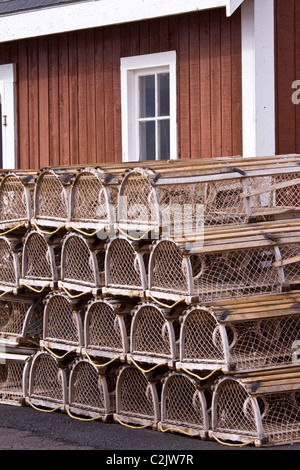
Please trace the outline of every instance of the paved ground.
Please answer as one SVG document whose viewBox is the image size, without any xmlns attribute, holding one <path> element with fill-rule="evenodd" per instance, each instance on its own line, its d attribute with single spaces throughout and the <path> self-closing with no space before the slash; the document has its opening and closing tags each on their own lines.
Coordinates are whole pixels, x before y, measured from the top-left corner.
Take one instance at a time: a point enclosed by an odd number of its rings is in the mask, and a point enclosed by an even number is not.
<svg viewBox="0 0 300 470">
<path fill-rule="evenodd" d="M 146 451 L 147 456 L 156 455 L 160 452 L 169 454 L 179 452 L 199 458 L 199 451 L 209 450 L 256 451 L 258 450 L 251 446 L 239 447 L 224 446 L 212 441 L 203 441 L 198 438 L 191 438 L 177 434 L 163 433 L 147 429 L 133 429 L 117 424 L 111 424 L 94 421 L 88 422 L 76 420 L 61 412 L 47 413 L 35 410 L 30 407 L 20 407 L 5 405 L 0 405 L 0 450 L 101 450 L 107 452 L 101 452 L 101 459 L 106 459 L 113 455 L 117 456 L 123 453 L 134 455 L 139 455 L 139 452 Z M 300 450 L 300 445 L 296 444 L 292 446 L 273 447 L 272 450 Z"/>
</svg>

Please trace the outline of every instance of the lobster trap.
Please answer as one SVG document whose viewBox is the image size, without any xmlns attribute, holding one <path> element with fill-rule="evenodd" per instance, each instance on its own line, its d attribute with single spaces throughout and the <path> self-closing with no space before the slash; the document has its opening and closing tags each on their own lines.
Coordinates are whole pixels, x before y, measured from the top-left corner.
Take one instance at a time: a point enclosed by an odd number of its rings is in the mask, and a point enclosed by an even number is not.
<svg viewBox="0 0 300 470">
<path fill-rule="evenodd" d="M 129 343 L 131 316 L 131 311 L 133 303 L 129 301 L 121 301 L 113 299 L 101 299 L 97 298 L 89 301 L 87 304 L 84 322 L 84 344 L 86 352 L 90 355 L 97 357 L 106 357 L 111 358 L 120 357 L 121 360 L 124 360 L 129 350 Z"/>
<path fill-rule="evenodd" d="M 0 352 L 0 404 L 6 404 L 18 406 L 23 406 L 25 403 L 25 399 L 27 388 L 28 371 L 30 366 L 31 356 L 30 354 L 10 353 Z"/>
<path fill-rule="evenodd" d="M 98 418 L 105 422 L 112 420 L 115 412 L 115 401 L 116 375 L 114 370 L 110 370 L 109 373 L 105 373 L 96 363 L 92 363 L 86 359 L 79 358 L 75 360 L 70 369 L 69 392 L 69 401 L 67 409 L 68 413 L 72 416 L 73 414 L 85 416 L 94 419 Z"/>
<path fill-rule="evenodd" d="M 125 230 L 129 232 L 138 230 L 145 235 L 150 231 L 152 239 L 161 235 L 173 238 L 187 236 L 191 233 L 202 233 L 204 228 L 212 228 L 227 225 L 239 225 L 262 221 L 271 221 L 292 218 L 299 215 L 300 205 L 299 200 L 300 174 L 296 164 L 285 168 L 275 166 L 271 167 L 257 168 L 253 167 L 243 168 L 230 167 L 225 172 L 223 167 L 218 171 L 217 166 L 209 172 L 204 168 L 186 168 L 182 167 L 180 173 L 170 169 L 163 171 L 153 169 L 133 168 L 126 173 L 120 185 L 118 208 L 119 226 L 121 230 Z"/>
<path fill-rule="evenodd" d="M 36 182 L 34 196 L 34 207 L 33 222 L 38 225 L 49 227 L 56 227 L 65 226 L 69 218 L 69 206 L 71 183 L 76 174 L 76 170 L 56 169 L 47 168 L 39 172 Z"/>
<path fill-rule="evenodd" d="M 162 240 L 158 241 L 151 252 L 149 262 L 149 289 L 146 295 L 178 301 L 183 299 L 188 303 L 212 303 L 220 300 L 271 294 L 299 288 L 300 275 L 298 267 L 299 263 L 300 244 L 297 235 L 282 233 L 269 237 L 267 232 L 262 232 L 253 239 L 251 234 L 242 238 L 230 238 L 226 241 L 218 241 L 211 244 L 209 240 L 203 246 L 195 244 L 186 249 L 184 244 L 176 243 L 172 240 Z"/>
<path fill-rule="evenodd" d="M 209 408 L 211 400 L 211 394 L 209 389 L 201 385 L 200 380 L 183 373 L 177 372 L 169 372 L 162 380 L 161 409 L 161 419 L 157 429 L 163 432 L 168 431 L 173 431 L 185 434 L 192 437 L 199 437 L 203 439 L 207 439 L 210 426 Z"/>
<path fill-rule="evenodd" d="M 56 410 L 64 410 L 68 399 L 68 376 L 69 376 L 67 363 L 62 368 L 62 364 L 51 354 L 45 351 L 38 351 L 32 359 L 29 372 L 28 385 L 28 390 L 26 396 L 26 403 L 36 408 Z"/>
<path fill-rule="evenodd" d="M 8 294 L 0 299 L 0 347 L 28 346 L 39 345 L 39 342 L 42 337 L 43 327 L 43 312 L 42 303 L 39 297 L 30 297 L 21 295 L 15 296 L 10 296 Z"/>
<path fill-rule="evenodd" d="M 58 282 L 58 286 L 64 289 L 68 289 L 83 292 L 91 292 L 95 294 L 99 293 L 105 282 L 105 256 L 104 241 L 90 237 L 86 237 L 81 234 L 73 233 L 69 233 L 64 237 L 62 242 L 61 267 L 61 281 Z"/>
<path fill-rule="evenodd" d="M 46 346 L 47 348 L 68 351 L 74 351 L 79 352 L 83 346 L 83 309 L 82 300 L 70 298 L 65 292 L 55 291 L 47 295 L 44 301 L 44 311 L 43 334 L 43 338 L 40 343 L 42 347 Z"/>
<path fill-rule="evenodd" d="M 176 365 L 178 369 L 182 368 L 190 370 L 216 370 L 221 369 L 225 373 L 231 373 L 295 367 L 295 352 L 297 347 L 300 330 L 300 313 L 299 294 L 283 294 L 266 297 L 254 298 L 246 301 L 242 300 L 207 308 L 196 305 L 188 308 L 182 316 L 182 320 L 180 336 L 180 359 Z"/>
<path fill-rule="evenodd" d="M 4 175 L 0 183 L 0 230 L 15 229 L 20 226 L 25 226 L 28 228 L 32 217 L 33 209 L 33 197 L 35 184 L 36 174 L 35 172 L 25 172 L 18 171 L 14 172 L 9 172 Z"/>
<path fill-rule="evenodd" d="M 160 401 L 161 385 L 160 383 L 161 377 L 158 375 L 154 377 L 143 372 L 135 366 L 127 365 L 121 368 L 117 376 L 116 393 L 116 412 L 114 417 L 117 422 L 135 424 L 143 426 L 150 426 L 156 430 L 160 417 Z"/>
<path fill-rule="evenodd" d="M 132 311 L 133 315 L 131 326 L 130 347 L 130 357 L 139 362 L 152 363 L 160 364 L 161 363 L 168 363 L 170 367 L 174 367 L 174 363 L 179 359 L 179 333 L 180 329 L 179 318 L 182 308 L 176 308 L 172 310 L 157 305 L 149 301 L 139 303 Z"/>
<path fill-rule="evenodd" d="M 110 240 L 106 249 L 105 264 L 105 287 L 102 292 L 117 295 L 127 295 L 131 297 L 143 297 L 147 287 L 147 279 L 149 256 L 149 243 L 146 241 L 135 242 L 122 237 L 118 237 Z"/>
<path fill-rule="evenodd" d="M 266 374 L 259 372 L 250 375 L 222 378 L 215 385 L 212 402 L 212 425 L 209 436 L 225 442 L 238 442 L 246 444 L 253 444 L 258 447 L 291 444 L 300 441 L 300 408 L 299 404 L 300 392 L 300 376 L 299 369 L 289 371 L 283 370 Z"/>
<path fill-rule="evenodd" d="M 72 228 L 76 229 L 97 230 L 99 236 L 101 229 L 107 232 L 114 228 L 116 221 L 117 200 L 118 188 L 118 180 L 111 175 L 104 172 L 96 168 L 84 168 L 79 171 L 72 183 L 70 201 L 70 220 L 68 225 Z"/>
<path fill-rule="evenodd" d="M 61 260 L 61 237 L 54 235 L 52 236 L 44 234 L 37 230 L 34 229 L 30 231 L 24 236 L 22 259 L 22 277 L 20 281 L 21 284 L 26 286 L 30 289 L 31 287 L 40 286 L 44 287 L 48 286 L 55 287 L 60 278 Z"/>
<path fill-rule="evenodd" d="M 6 236 L 0 236 L 0 290 L 6 292 L 11 292 L 18 293 L 20 285 L 20 279 L 22 259 L 22 242 L 17 238 L 8 235 Z"/>
</svg>

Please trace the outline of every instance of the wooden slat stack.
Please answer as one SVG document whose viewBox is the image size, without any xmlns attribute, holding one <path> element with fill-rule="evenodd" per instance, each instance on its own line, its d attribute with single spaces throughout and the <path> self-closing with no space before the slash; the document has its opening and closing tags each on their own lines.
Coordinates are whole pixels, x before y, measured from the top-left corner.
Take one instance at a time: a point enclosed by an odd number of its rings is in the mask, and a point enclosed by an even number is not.
<svg viewBox="0 0 300 470">
<path fill-rule="evenodd" d="M 252 443 L 258 446 L 300 442 L 300 380 L 299 376 L 300 316 L 300 155 L 283 156 L 247 159 L 238 157 L 210 160 L 128 163 L 97 166 L 44 168 L 36 172 L 2 172 L 0 183 L 1 300 L 0 322 L 7 325 L 0 334 L 0 339 L 8 364 L 15 361 L 22 364 L 18 392 L 9 392 L 10 381 L 0 384 L 0 396 L 18 396 L 14 404 L 26 403 L 35 407 L 65 410 L 73 417 L 85 416 L 140 426 L 150 426 L 163 432 L 170 430 L 229 443 Z M 17 315 L 17 305 L 28 305 L 21 334 L 9 329 Z M 15 279 L 5 278 L 9 267 Z M 17 212 L 21 206 L 26 208 L 26 214 Z M 34 331 L 33 318 L 39 326 Z"/>
</svg>

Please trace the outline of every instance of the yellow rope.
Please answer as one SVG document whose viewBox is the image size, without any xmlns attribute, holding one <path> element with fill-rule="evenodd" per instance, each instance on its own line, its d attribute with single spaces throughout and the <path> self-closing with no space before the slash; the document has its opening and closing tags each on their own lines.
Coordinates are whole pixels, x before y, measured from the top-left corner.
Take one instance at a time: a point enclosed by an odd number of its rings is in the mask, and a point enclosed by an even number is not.
<svg viewBox="0 0 300 470">
<path fill-rule="evenodd" d="M 185 299 L 181 298 L 183 299 L 180 299 L 173 304 L 171 305 L 165 304 L 161 302 L 157 299 L 154 297 L 153 297 L 151 293 L 147 292 L 147 295 L 154 301 L 158 304 L 164 307 L 169 308 L 173 308 Z"/>
<path fill-rule="evenodd" d="M 152 228 L 148 229 L 142 236 L 138 238 L 132 237 L 126 232 L 124 231 L 119 227 L 118 226 L 118 230 L 125 236 L 131 240 L 135 241 L 139 241 L 143 239 L 147 234 L 153 230 Z"/>
<path fill-rule="evenodd" d="M 79 294 L 75 295 L 70 294 L 70 292 L 62 285 L 61 284 L 61 288 L 67 293 L 69 297 L 73 299 L 78 298 L 84 295 L 92 292 L 92 289 L 86 292 L 83 292 Z"/>
<path fill-rule="evenodd" d="M 140 370 L 145 373 L 150 372 L 155 369 L 162 365 L 167 364 L 168 364 L 168 362 L 164 362 L 157 364 L 153 367 L 147 370 L 144 369 L 139 366 L 131 356 L 130 357 L 130 358 L 136 367 Z"/>
<path fill-rule="evenodd" d="M 50 235 L 52 235 L 56 233 L 61 229 L 65 227 L 65 225 L 63 224 L 61 225 L 53 231 L 51 232 L 45 231 L 40 228 L 34 221 L 33 224 L 38 231 L 43 234 Z"/>
<path fill-rule="evenodd" d="M 68 351 L 64 354 L 60 356 L 56 354 L 48 347 L 47 347 L 43 342 L 41 346 L 45 348 L 48 352 L 58 359 L 62 359 L 68 355 L 70 353 L 76 350 L 76 348 L 74 348 Z"/>
<path fill-rule="evenodd" d="M 21 286 L 24 286 L 37 293 L 42 293 L 46 288 L 50 286 L 50 283 L 49 283 L 42 287 L 42 289 L 37 289 L 23 282 L 22 282 Z"/>
<path fill-rule="evenodd" d="M 9 293 L 13 292 L 13 289 L 11 289 L 9 290 L 4 292 L 0 294 L 0 298 L 1 298 L 5 295 Z"/>
<path fill-rule="evenodd" d="M 164 429 L 162 427 L 160 428 L 161 432 L 173 431 L 178 432 L 182 434 L 186 435 L 190 437 L 198 437 L 202 434 L 200 432 L 198 433 L 191 434 L 175 427 L 168 428 Z"/>
<path fill-rule="evenodd" d="M 72 225 L 70 225 L 70 228 L 82 234 L 83 235 L 91 237 L 95 235 L 100 231 L 104 229 L 105 229 L 106 225 L 101 226 L 100 228 L 91 233 L 86 232 Z"/>
<path fill-rule="evenodd" d="M 40 344 L 32 340 L 28 339 L 27 340 L 27 341 L 39 347 L 40 345 Z"/>
<path fill-rule="evenodd" d="M 108 365 L 113 362 L 121 356 L 119 355 L 117 356 L 112 359 L 106 363 L 104 364 L 100 364 L 94 363 L 89 355 L 85 349 L 83 349 L 84 353 L 86 354 L 88 358 L 90 363 L 96 367 L 104 367 Z"/>
<path fill-rule="evenodd" d="M 124 426 L 129 427 L 127 428 L 138 429 L 143 429 L 153 425 L 153 423 L 145 424 L 147 425 L 137 426 L 129 425 L 123 422 L 117 417 L 114 418 L 118 421 L 118 422 Z"/>
<path fill-rule="evenodd" d="M 28 398 L 28 403 L 35 409 L 39 411 L 45 412 L 47 413 L 51 413 L 60 409 L 62 407 L 60 406 L 56 407 L 58 408 L 50 409 L 50 410 L 38 408 L 37 406 L 33 405 L 29 399 Z"/>
<path fill-rule="evenodd" d="M 205 377 L 201 377 L 198 375 L 185 368 L 181 365 L 180 364 L 180 368 L 189 374 L 201 380 L 205 380 L 212 376 L 215 373 L 220 370 L 222 370 L 222 367 L 218 368 L 214 370 L 209 374 Z"/>
<path fill-rule="evenodd" d="M 104 416 L 100 416 L 100 415 L 96 417 L 88 418 L 83 418 L 76 416 L 74 416 L 70 411 L 68 407 L 67 409 L 67 413 L 71 418 L 82 421 L 93 421 L 98 419 L 102 419 L 103 417 Z"/>
<path fill-rule="evenodd" d="M 0 233 L 0 236 L 4 236 L 19 228 L 26 225 L 24 224 L 26 223 L 22 223 L 4 232 Z"/>
<path fill-rule="evenodd" d="M 231 443 L 228 443 L 223 441 L 219 439 L 212 433 L 211 432 L 211 436 L 219 443 L 223 445 L 225 445 L 233 447 L 239 447 L 246 446 L 250 444 L 252 444 L 256 441 L 252 440 L 248 441 L 249 442 L 235 444 Z"/>
</svg>

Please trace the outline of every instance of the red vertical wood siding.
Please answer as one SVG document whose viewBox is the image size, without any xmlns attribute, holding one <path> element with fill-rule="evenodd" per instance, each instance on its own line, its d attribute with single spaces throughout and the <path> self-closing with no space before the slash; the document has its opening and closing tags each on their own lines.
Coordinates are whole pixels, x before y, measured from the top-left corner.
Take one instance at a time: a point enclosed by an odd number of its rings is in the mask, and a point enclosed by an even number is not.
<svg viewBox="0 0 300 470">
<path fill-rule="evenodd" d="M 213 10 L 94 29 L 0 44 L 0 63 L 16 62 L 18 78 L 18 139 L 20 168 L 40 168 L 46 165 L 62 165 L 122 161 L 120 58 L 133 55 L 147 54 L 172 50 L 177 50 L 178 150 L 180 158 L 216 157 L 242 154 L 241 18 L 239 9 L 231 18 L 226 18 L 225 9 Z"/>
<path fill-rule="evenodd" d="M 292 101 L 292 95 L 296 89 L 292 89 L 292 83 L 296 80 L 300 80 L 300 4 L 299 0 L 275 0 L 275 35 L 276 87 L 276 154 L 293 153 L 300 153 L 300 105 L 295 105 Z"/>
</svg>

